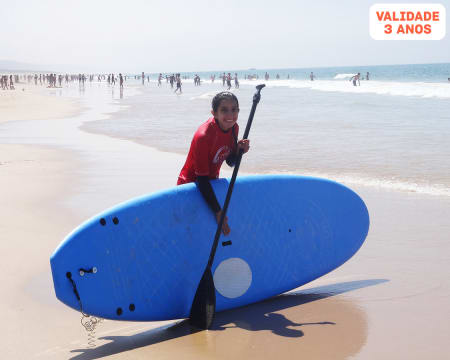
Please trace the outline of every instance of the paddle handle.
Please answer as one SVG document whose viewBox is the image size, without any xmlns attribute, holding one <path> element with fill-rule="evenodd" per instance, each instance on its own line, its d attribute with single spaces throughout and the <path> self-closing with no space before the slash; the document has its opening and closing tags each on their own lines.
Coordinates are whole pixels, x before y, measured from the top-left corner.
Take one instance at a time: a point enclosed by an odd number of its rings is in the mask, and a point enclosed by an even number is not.
<svg viewBox="0 0 450 360">
<path fill-rule="evenodd" d="M 234 168 L 232 176 L 229 187 L 227 192 L 225 201 L 215 235 L 213 246 L 210 255 L 207 266 L 207 268 L 211 268 L 212 266 L 220 237 L 224 220 L 225 219 L 232 193 L 239 169 L 243 153 L 243 149 L 240 149 L 238 155 Z M 257 86 L 256 87 L 257 90 L 253 97 L 253 102 L 249 117 L 244 134 L 243 139 L 247 139 L 249 134 L 256 108 L 260 100 L 260 92 L 263 87 L 265 87 L 265 83 Z"/>
</svg>

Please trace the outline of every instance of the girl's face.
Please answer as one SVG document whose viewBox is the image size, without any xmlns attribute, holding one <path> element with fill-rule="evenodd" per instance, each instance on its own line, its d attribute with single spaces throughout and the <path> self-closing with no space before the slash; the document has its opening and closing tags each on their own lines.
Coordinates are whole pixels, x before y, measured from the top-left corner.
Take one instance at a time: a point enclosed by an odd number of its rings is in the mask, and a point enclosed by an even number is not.
<svg viewBox="0 0 450 360">
<path fill-rule="evenodd" d="M 224 99 L 220 103 L 217 111 L 211 110 L 212 115 L 217 119 L 219 125 L 222 130 L 227 131 L 232 128 L 235 123 L 237 122 L 238 118 L 239 110 L 238 106 L 236 102 L 232 100 L 228 100 Z"/>
</svg>

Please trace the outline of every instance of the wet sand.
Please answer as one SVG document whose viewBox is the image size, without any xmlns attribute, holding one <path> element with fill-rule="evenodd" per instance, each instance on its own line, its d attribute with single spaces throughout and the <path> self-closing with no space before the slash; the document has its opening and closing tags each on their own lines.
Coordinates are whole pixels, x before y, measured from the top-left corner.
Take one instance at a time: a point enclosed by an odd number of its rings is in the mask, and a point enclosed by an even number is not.
<svg viewBox="0 0 450 360">
<path fill-rule="evenodd" d="M 445 358 L 449 352 L 450 284 L 448 279 L 450 250 L 450 199 L 409 193 L 383 191 L 372 188 L 354 188 L 366 202 L 371 216 L 371 228 L 365 244 L 351 260 L 335 271 L 293 292 L 256 304 L 218 314 L 213 328 L 208 331 L 197 331 L 189 327 L 185 321 L 142 323 L 103 321 L 96 330 L 96 348 L 88 348 L 86 332 L 80 323 L 80 314 L 68 308 L 56 299 L 53 292 L 49 262 L 50 255 L 66 234 L 84 220 L 102 209 L 134 196 L 173 186 L 185 157 L 162 152 L 127 141 L 109 138 L 101 135 L 85 134 L 83 150 L 33 145 L 0 145 L 0 210 L 2 289 L 0 304 L 3 310 L 2 351 L 3 358 L 92 359 L 106 357 L 116 359 L 169 359 L 177 357 L 185 359 L 230 358 L 273 359 L 301 357 L 311 359 L 402 359 Z M 18 116 L 20 120 L 34 119 L 34 110 Z M 65 116 L 63 112 L 54 116 L 60 118 Z"/>
<path fill-rule="evenodd" d="M 44 86 L 36 86 L 28 84 L 17 83 L 16 90 L 4 90 L 0 91 L 0 108 L 1 110 L 0 123 L 4 122 L 27 119 L 34 120 L 68 117 L 76 115 L 80 110 L 80 106 L 78 101 L 74 99 L 70 99 L 66 97 L 60 97 L 61 88 L 48 88 Z"/>
</svg>

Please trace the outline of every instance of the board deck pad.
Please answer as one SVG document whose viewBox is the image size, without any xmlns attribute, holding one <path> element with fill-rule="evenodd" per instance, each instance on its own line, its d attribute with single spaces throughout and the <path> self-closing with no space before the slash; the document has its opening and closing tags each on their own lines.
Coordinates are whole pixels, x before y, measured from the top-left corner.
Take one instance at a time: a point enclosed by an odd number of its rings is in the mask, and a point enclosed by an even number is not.
<svg viewBox="0 0 450 360">
<path fill-rule="evenodd" d="M 188 317 L 195 293 L 207 263 L 217 225 L 214 216 L 194 184 L 190 183 L 133 199 L 107 210 L 88 220 L 69 234 L 51 256 L 51 266 L 56 298 L 78 311 L 81 303 L 84 313 L 110 319 L 144 321 L 177 319 Z M 253 303 L 299 287 L 337 268 L 354 255 L 364 242 L 369 228 L 369 215 L 363 200 L 351 189 L 330 180 L 292 175 L 238 176 L 227 214 L 231 230 L 228 236 L 221 236 L 212 269 L 216 291 L 216 310 L 220 311 Z M 219 202 L 223 204 L 230 179 L 219 179 L 211 182 Z"/>
</svg>

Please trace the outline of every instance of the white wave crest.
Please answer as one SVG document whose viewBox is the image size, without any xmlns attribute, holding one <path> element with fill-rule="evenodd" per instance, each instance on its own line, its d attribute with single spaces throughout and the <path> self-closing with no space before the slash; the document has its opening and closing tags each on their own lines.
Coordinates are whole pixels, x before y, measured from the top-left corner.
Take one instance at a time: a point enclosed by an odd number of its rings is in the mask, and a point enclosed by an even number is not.
<svg viewBox="0 0 450 360">
<path fill-rule="evenodd" d="M 317 80 L 313 81 L 307 80 L 270 80 L 265 83 L 267 87 L 279 87 L 302 88 L 328 92 L 339 92 L 360 94 L 361 93 L 369 93 L 382 95 L 403 96 L 410 96 L 428 98 L 437 98 L 450 99 L 450 83 L 437 83 L 415 82 L 395 82 L 371 80 L 361 80 L 361 86 L 353 86 L 352 82 L 348 81 L 322 80 Z M 250 81 L 243 80 L 240 84 L 253 85 Z"/>
<path fill-rule="evenodd" d="M 349 185 L 353 185 L 396 191 L 426 195 L 444 197 L 450 197 L 450 188 L 444 185 L 420 183 L 409 181 L 394 180 L 388 179 L 363 177 L 356 175 L 339 175 L 328 173 L 323 173 L 309 172 L 303 174 L 303 175 L 330 179 L 337 182 Z M 284 173 L 294 173 L 289 171 Z"/>
<path fill-rule="evenodd" d="M 349 74 L 343 73 L 345 74 L 338 74 L 333 78 L 336 79 L 348 79 L 352 77 L 357 74 Z"/>
</svg>

